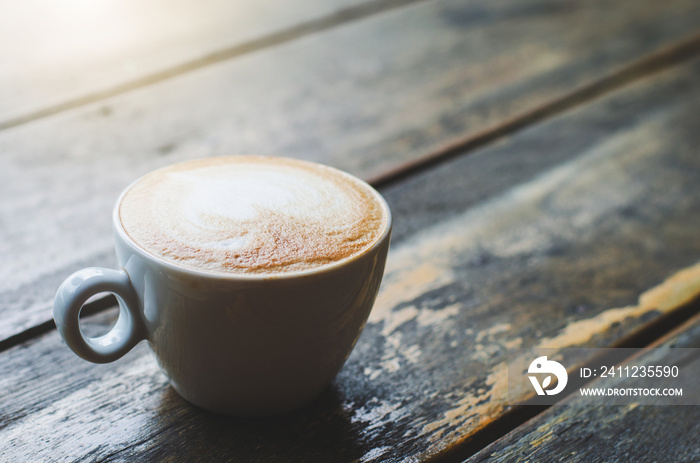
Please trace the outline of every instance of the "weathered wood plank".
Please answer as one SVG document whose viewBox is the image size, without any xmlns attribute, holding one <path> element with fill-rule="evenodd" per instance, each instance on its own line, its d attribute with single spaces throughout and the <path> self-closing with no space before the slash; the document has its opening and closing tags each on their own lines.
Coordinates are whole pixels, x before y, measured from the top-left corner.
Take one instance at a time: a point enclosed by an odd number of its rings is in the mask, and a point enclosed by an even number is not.
<svg viewBox="0 0 700 463">
<path fill-rule="evenodd" d="M 561 406 L 554 407 L 526 423 L 467 460 L 473 462 L 549 461 L 585 462 L 589 463 L 616 461 L 650 462 L 654 461 L 683 462 L 700 461 L 700 406 L 641 406 L 637 405 L 585 407 L 577 405 L 577 399 L 566 399 Z M 696 317 L 660 346 L 669 347 L 700 348 L 700 317 Z M 697 398 L 700 390 L 683 390 L 684 395 L 692 395 Z M 649 365 L 644 356 L 635 361 L 635 365 Z M 664 364 L 663 359 L 655 358 L 655 364 Z M 598 381 L 594 381 L 589 387 L 595 387 Z"/>
<path fill-rule="evenodd" d="M 302 410 L 274 419 L 252 420 L 212 416 L 184 403 L 169 387 L 144 345 L 112 365 L 87 365 L 62 346 L 55 331 L 1 353 L 0 390 L 7 391 L 0 400 L 0 453 L 58 460 L 162 461 L 169 459 L 252 461 L 275 461 L 282 457 L 296 461 L 413 461 L 451 450 L 505 414 L 506 348 L 522 346 L 608 346 L 700 296 L 700 242 L 695 239 L 700 222 L 700 162 L 695 151 L 700 137 L 693 120 L 700 105 L 700 61 L 696 61 L 524 132 L 499 145 L 453 161 L 384 191 L 395 213 L 398 239 L 390 254 L 385 282 L 370 320 L 352 356 L 331 387 L 318 400 Z M 491 171 L 520 180 L 517 186 L 490 184 Z M 544 153 L 545 161 L 528 153 Z"/>
<path fill-rule="evenodd" d="M 86 265 L 115 266 L 111 245 L 110 209 L 120 190 L 141 174 L 165 164 L 195 157 L 246 152 L 297 157 L 325 162 L 366 178 L 432 150 L 455 137 L 462 137 L 560 95 L 662 45 L 680 38 L 696 28 L 698 3 L 691 0 L 613 2 L 582 0 L 557 6 L 543 0 L 465 2 L 447 0 L 417 4 L 195 72 L 143 89 L 0 133 L 0 261 L 10 263 L 0 267 L 0 343 L 36 325 L 48 322 L 54 291 L 65 276 Z"/>
<path fill-rule="evenodd" d="M 248 51 L 317 31 L 343 22 L 407 3 L 403 1 L 321 0 L 298 0 L 279 3 L 267 0 L 233 2 L 217 0 L 171 2 L 162 0 L 146 2 L 137 1 L 59 2 L 48 0 L 33 0 L 22 2 L 0 2 L 0 128 L 5 128 L 60 109 L 150 83 Z"/>
</svg>

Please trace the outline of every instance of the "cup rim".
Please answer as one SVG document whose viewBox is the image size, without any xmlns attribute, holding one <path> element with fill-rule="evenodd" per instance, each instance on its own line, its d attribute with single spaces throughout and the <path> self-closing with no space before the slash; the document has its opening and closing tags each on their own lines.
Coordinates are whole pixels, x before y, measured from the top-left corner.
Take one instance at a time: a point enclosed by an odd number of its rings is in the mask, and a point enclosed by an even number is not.
<svg viewBox="0 0 700 463">
<path fill-rule="evenodd" d="M 212 278 L 222 280 L 244 280 L 248 281 L 283 280 L 309 276 L 314 276 L 332 272 L 356 261 L 369 254 L 373 253 L 382 246 L 390 235 L 393 224 L 391 211 L 384 197 L 370 184 L 354 175 L 333 167 L 318 163 L 299 159 L 271 156 L 243 155 L 236 155 L 232 156 L 217 156 L 226 158 L 231 157 L 248 156 L 262 158 L 271 158 L 290 159 L 322 166 L 349 177 L 353 179 L 366 187 L 378 201 L 387 216 L 382 233 L 369 247 L 359 253 L 343 259 L 314 268 L 289 272 L 263 273 L 239 273 L 210 271 L 185 267 L 178 265 L 148 251 L 131 238 L 124 228 L 119 216 L 119 209 L 123 198 L 129 190 L 147 175 L 165 169 L 180 163 L 174 163 L 148 172 L 130 183 L 119 195 L 114 206 L 112 215 L 114 229 L 120 238 L 143 257 L 153 261 L 171 271 L 202 278 Z"/>
</svg>

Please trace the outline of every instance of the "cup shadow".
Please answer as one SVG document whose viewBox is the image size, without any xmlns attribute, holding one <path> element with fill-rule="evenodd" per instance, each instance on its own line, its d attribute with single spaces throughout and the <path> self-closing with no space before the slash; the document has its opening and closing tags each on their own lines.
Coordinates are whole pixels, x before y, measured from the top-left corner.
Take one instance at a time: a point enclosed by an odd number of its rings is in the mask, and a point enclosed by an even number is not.
<svg viewBox="0 0 700 463">
<path fill-rule="evenodd" d="M 355 461 L 367 452 L 359 438 L 358 423 L 352 423 L 350 410 L 343 406 L 342 395 L 333 382 L 316 400 L 299 410 L 272 417 L 233 417 L 205 411 L 187 402 L 169 386 L 163 391 L 157 412 L 152 423 L 153 428 L 147 431 L 152 437 L 132 449 L 143 461 L 271 461 Z"/>
</svg>

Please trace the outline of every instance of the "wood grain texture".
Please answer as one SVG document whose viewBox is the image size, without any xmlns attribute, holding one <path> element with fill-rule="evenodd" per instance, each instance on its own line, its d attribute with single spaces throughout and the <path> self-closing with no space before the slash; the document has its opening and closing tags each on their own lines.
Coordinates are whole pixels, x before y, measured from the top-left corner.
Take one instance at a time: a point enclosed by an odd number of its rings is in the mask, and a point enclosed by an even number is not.
<svg viewBox="0 0 700 463">
<path fill-rule="evenodd" d="M 0 128 L 8 127 L 107 95 L 143 85 L 277 42 L 282 38 L 290 39 L 354 18 L 406 3 L 401 1 L 323 0 L 299 0 L 282 2 L 262 1 L 242 1 L 232 2 L 216 0 L 170 2 L 161 0 L 149 1 L 56 2 L 49 0 L 33 0 L 24 2 L 1 2 L 0 7 L 0 109 Z"/>
<path fill-rule="evenodd" d="M 627 2 L 580 1 L 555 5 L 543 0 L 465 2 L 446 0 L 416 4 L 222 63 L 91 105 L 0 132 L 0 198 L 0 235 L 0 343 L 50 320 L 50 306 L 56 289 L 64 277 L 86 265 L 114 267 L 110 225 L 111 208 L 120 191 L 141 174 L 166 164 L 197 157 L 237 153 L 283 155 L 324 162 L 367 178 L 421 155 L 451 140 L 488 127 L 615 69 L 618 65 L 685 36 L 697 27 L 697 2 L 686 0 Z"/>
<path fill-rule="evenodd" d="M 668 406 L 640 405 L 583 407 L 577 404 L 577 399 L 570 398 L 528 422 L 467 460 L 471 462 L 507 462 L 518 461 L 585 462 L 590 463 L 616 461 L 654 462 L 658 461 L 681 462 L 700 461 L 700 406 Z M 700 317 L 696 317 L 673 336 L 658 347 L 700 348 Z M 697 399 L 700 389 L 690 390 L 684 387 L 683 395 L 692 395 Z M 635 361 L 635 365 L 650 365 L 645 356 Z M 662 358 L 654 358 L 654 364 L 665 364 Z M 599 381 L 593 381 L 589 386 L 594 388 Z"/>
<path fill-rule="evenodd" d="M 452 451 L 482 429 L 505 415 L 506 353 L 509 347 L 610 346 L 650 324 L 662 314 L 677 310 L 700 296 L 700 243 L 695 239 L 700 222 L 700 164 L 695 150 L 700 136 L 693 121 L 700 104 L 700 62 L 696 61 L 514 136 L 503 143 L 433 169 L 384 192 L 395 214 L 397 238 L 390 254 L 385 281 L 365 331 L 343 370 L 318 400 L 298 412 L 271 419 L 251 420 L 210 415 L 188 405 L 172 391 L 143 344 L 116 363 L 98 366 L 85 363 L 62 346 L 55 331 L 1 353 L 0 378 L 0 453 L 64 461 L 183 461 L 279 461 L 415 461 Z M 108 322 L 97 320 L 104 331 Z"/>
</svg>

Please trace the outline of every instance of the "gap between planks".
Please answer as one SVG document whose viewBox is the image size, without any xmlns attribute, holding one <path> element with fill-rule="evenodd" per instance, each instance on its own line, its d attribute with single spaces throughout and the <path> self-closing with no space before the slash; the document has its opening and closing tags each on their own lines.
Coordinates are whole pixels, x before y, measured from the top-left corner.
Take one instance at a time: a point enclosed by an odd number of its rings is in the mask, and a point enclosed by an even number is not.
<svg viewBox="0 0 700 463">
<path fill-rule="evenodd" d="M 204 56 L 107 89 L 102 90 L 0 122 L 0 131 L 21 125 L 65 111 L 96 102 L 124 93 L 154 84 L 189 72 L 244 55 L 252 53 L 321 32 L 391 10 L 422 2 L 427 2 L 432 0 L 376 0 L 361 5 L 345 8 L 327 16 L 305 22 L 262 37 L 227 48 L 210 53 Z"/>
<path fill-rule="evenodd" d="M 486 447 L 555 405 L 520 405 L 513 406 L 498 419 L 488 424 L 467 439 L 428 460 L 431 463 L 463 463 Z M 700 298 L 696 298 L 671 311 L 664 314 L 608 347 L 613 348 L 652 348 L 661 346 L 662 344 L 691 326 L 700 322 Z M 594 368 L 602 363 L 617 365 L 634 358 L 639 353 L 631 353 L 625 350 L 623 354 L 612 353 L 590 359 L 578 367 Z M 579 379 L 571 391 L 591 383 L 595 378 Z M 557 405 L 566 400 L 572 394 L 569 392 L 557 398 Z"/>
<path fill-rule="evenodd" d="M 365 180 L 378 189 L 385 188 L 456 157 L 466 155 L 499 139 L 549 119 L 641 80 L 654 74 L 683 63 L 700 54 L 700 32 L 681 41 L 663 48 L 621 67 L 617 70 L 528 111 L 518 114 L 482 131 L 452 140 L 441 147 L 409 161 L 371 176 Z M 275 45 L 283 42 L 328 29 L 337 25 L 354 21 L 394 8 L 427 0 L 386 0 L 340 11 L 327 17 L 305 23 L 263 38 L 227 49 L 208 56 L 103 92 L 91 95 L 20 118 L 0 124 L 0 130 L 18 125 L 137 88 L 148 85 L 191 70 Z M 1 352 L 56 328 L 53 320 L 48 320 L 0 342 Z M 93 315 L 117 304 L 116 299 L 110 294 L 83 305 L 81 316 Z M 666 331 L 684 321 L 670 317 Z M 659 329 L 655 322 L 654 328 Z"/>
<path fill-rule="evenodd" d="M 0 341 L 0 353 L 26 341 L 44 334 L 57 328 L 52 318 L 43 322 L 33 326 L 21 332 Z M 98 296 L 83 305 L 79 315 L 82 318 L 96 314 L 118 305 L 116 298 L 111 294 L 106 294 L 103 296 Z"/>
<path fill-rule="evenodd" d="M 604 77 L 531 110 L 516 116 L 479 133 L 456 140 L 411 162 L 403 164 L 371 178 L 370 183 L 380 188 L 396 183 L 421 171 L 460 155 L 465 155 L 502 137 L 506 136 L 555 116 L 656 73 L 689 60 L 700 52 L 700 33 L 633 62 Z M 551 406 L 515 406 L 501 418 L 489 424 L 469 438 L 430 460 L 437 462 L 462 462 L 485 447 L 549 408 Z M 700 321 L 700 299 L 696 299 L 660 317 L 609 347 L 655 347 L 687 325 Z M 53 320 L 48 320 L 0 343 L 0 351 L 54 329 Z M 84 306 L 83 315 L 94 314 L 113 306 L 117 302 L 111 297 L 105 297 Z M 616 359 L 617 363 L 625 359 Z"/>
<path fill-rule="evenodd" d="M 368 182 L 379 189 L 396 183 L 421 171 L 448 160 L 475 150 L 504 137 L 563 113 L 627 86 L 654 74 L 683 63 L 700 54 L 700 31 L 683 40 L 662 48 L 648 55 L 622 66 L 613 72 L 531 109 L 515 115 L 493 126 L 469 135 L 451 140 L 438 149 L 370 177 Z"/>
</svg>

